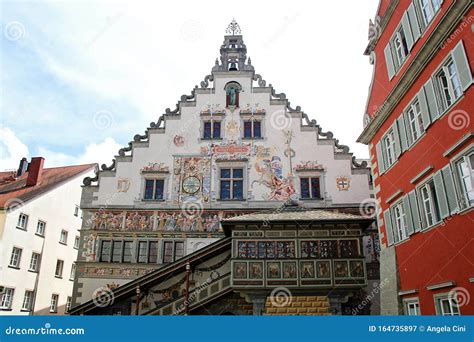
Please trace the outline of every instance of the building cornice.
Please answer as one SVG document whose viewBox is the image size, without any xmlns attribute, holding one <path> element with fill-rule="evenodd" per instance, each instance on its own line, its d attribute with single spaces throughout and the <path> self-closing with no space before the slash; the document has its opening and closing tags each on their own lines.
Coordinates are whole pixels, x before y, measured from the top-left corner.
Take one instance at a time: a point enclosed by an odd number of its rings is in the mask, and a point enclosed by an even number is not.
<svg viewBox="0 0 474 342">
<path fill-rule="evenodd" d="M 439 48 L 442 44 L 449 36 L 453 29 L 457 26 L 471 6 L 471 0 L 459 0 L 453 2 L 444 15 L 420 49 L 417 55 L 411 61 L 406 70 L 401 76 L 399 80 L 387 97 L 380 109 L 376 112 L 372 120 L 364 129 L 360 136 L 358 137 L 357 142 L 368 144 L 401 100 L 413 85 L 426 66 L 439 51 Z"/>
</svg>

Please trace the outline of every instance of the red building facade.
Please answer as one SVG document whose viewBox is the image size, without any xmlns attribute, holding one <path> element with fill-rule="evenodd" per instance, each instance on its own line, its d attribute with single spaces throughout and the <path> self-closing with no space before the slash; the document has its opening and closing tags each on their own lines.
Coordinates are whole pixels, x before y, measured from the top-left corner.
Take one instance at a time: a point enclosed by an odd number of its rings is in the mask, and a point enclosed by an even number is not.
<svg viewBox="0 0 474 342">
<path fill-rule="evenodd" d="M 388 284 L 381 289 L 381 314 L 474 315 L 474 170 L 474 92 L 472 72 L 474 68 L 474 11 L 471 1 L 435 0 L 381 0 L 375 22 L 371 24 L 369 34 L 370 42 L 365 52 L 374 66 L 373 80 L 369 91 L 363 131 L 358 140 L 369 145 L 378 209 L 379 230 L 382 244 L 381 261 L 381 284 Z"/>
</svg>

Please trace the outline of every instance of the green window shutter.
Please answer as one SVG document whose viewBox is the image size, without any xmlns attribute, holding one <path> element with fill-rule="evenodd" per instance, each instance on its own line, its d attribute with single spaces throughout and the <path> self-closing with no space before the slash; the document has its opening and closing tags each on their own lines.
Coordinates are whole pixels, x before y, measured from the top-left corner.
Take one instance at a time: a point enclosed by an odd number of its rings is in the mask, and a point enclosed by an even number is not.
<svg viewBox="0 0 474 342">
<path fill-rule="evenodd" d="M 393 244 L 394 242 L 394 237 L 392 227 L 391 214 L 389 209 L 387 209 L 384 213 L 384 223 L 386 232 L 387 244 L 389 246 Z"/>
<path fill-rule="evenodd" d="M 420 213 L 418 205 L 416 190 L 412 190 L 407 196 L 409 200 L 410 212 L 412 217 L 413 227 L 415 232 L 417 232 L 421 230 L 421 220 Z"/>
<path fill-rule="evenodd" d="M 408 8 L 407 13 L 408 13 L 408 17 L 413 36 L 413 41 L 416 42 L 419 38 L 421 34 L 420 25 L 419 25 L 413 1 Z"/>
<path fill-rule="evenodd" d="M 467 87 L 473 82 L 472 74 L 470 69 L 468 60 L 464 49 L 462 39 L 452 51 L 452 57 L 456 66 L 458 72 L 462 87 L 463 91 L 467 89 Z"/>
<path fill-rule="evenodd" d="M 427 105 L 429 109 L 430 119 L 431 117 L 431 122 L 433 122 L 438 118 L 439 114 L 438 104 L 437 103 L 436 96 L 432 79 L 429 79 L 427 83 L 424 86 L 425 96 L 426 94 Z"/>
<path fill-rule="evenodd" d="M 408 196 L 404 196 L 403 199 L 403 206 L 404 212 L 406 216 L 407 220 L 407 235 L 409 236 L 413 234 L 415 230 L 414 229 L 413 218 L 412 216 L 410 204 Z"/>
<path fill-rule="evenodd" d="M 396 121 L 392 124 L 391 129 L 393 130 L 395 143 L 395 158 L 396 156 L 397 160 L 401 153 L 400 140 L 400 136 L 397 123 L 397 120 L 394 120 Z"/>
<path fill-rule="evenodd" d="M 405 35 L 407 46 L 410 52 L 414 44 L 414 40 L 410 25 L 409 19 L 408 16 L 408 12 L 409 11 L 405 12 L 402 18 L 402 27 Z"/>
<path fill-rule="evenodd" d="M 403 112 L 404 125 L 405 125 L 407 141 L 407 150 L 411 145 L 412 147 L 413 141 L 411 131 L 411 127 L 408 114 L 406 111 L 404 114 Z"/>
<path fill-rule="evenodd" d="M 385 170 L 386 169 L 385 167 L 384 156 L 382 150 L 382 141 L 379 141 L 376 145 L 376 151 L 377 163 L 379 170 L 379 174 L 382 174 Z"/>
<path fill-rule="evenodd" d="M 448 204 L 449 210 L 451 214 L 452 214 L 458 211 L 459 209 L 458 199 L 454 182 L 453 175 L 450 165 L 448 163 L 448 165 L 444 167 L 441 171 L 445 187 Z"/>
<path fill-rule="evenodd" d="M 431 119 L 430 112 L 425 92 L 424 87 L 422 87 L 417 96 L 420 106 L 422 116 L 423 124 L 425 130 L 429 127 L 431 123 Z"/>
<path fill-rule="evenodd" d="M 407 131 L 404 118 L 404 114 L 402 113 L 397 120 L 397 124 L 399 129 L 399 133 L 401 145 L 401 152 L 403 152 L 407 150 L 409 145 L 408 142 L 408 136 L 411 135 Z"/>
<path fill-rule="evenodd" d="M 449 216 L 449 212 L 448 203 L 445 190 L 443 181 L 441 171 L 437 171 L 439 172 L 435 173 L 433 178 L 434 180 L 435 189 L 436 193 L 436 197 L 438 202 L 440 218 L 443 219 Z"/>
<path fill-rule="evenodd" d="M 385 58 L 387 69 L 389 80 L 391 80 L 395 74 L 395 68 L 392 54 L 391 49 L 390 43 L 388 43 L 384 50 Z"/>
</svg>

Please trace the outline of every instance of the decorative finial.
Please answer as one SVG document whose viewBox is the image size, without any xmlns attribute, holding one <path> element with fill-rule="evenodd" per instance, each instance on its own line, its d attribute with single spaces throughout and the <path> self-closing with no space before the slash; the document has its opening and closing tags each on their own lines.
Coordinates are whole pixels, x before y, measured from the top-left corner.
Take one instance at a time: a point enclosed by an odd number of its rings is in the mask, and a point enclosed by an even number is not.
<svg viewBox="0 0 474 342">
<path fill-rule="evenodd" d="M 237 35 L 235 34 L 239 35 L 241 34 L 241 30 L 239 25 L 234 18 L 231 23 L 228 26 L 226 30 L 226 34 Z"/>
</svg>

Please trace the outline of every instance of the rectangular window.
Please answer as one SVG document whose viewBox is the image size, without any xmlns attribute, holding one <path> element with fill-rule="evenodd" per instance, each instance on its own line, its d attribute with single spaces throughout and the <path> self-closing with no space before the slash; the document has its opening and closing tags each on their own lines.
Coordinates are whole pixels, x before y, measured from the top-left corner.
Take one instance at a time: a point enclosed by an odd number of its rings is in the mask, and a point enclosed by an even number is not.
<svg viewBox="0 0 474 342">
<path fill-rule="evenodd" d="M 22 306 L 22 310 L 25 311 L 30 311 L 32 308 L 34 293 L 33 291 L 26 290 L 25 292 L 23 301 Z"/>
<path fill-rule="evenodd" d="M 145 183 L 145 194 L 144 199 L 149 200 L 161 200 L 163 199 L 164 189 L 164 180 L 162 179 L 157 179 L 155 180 L 146 180 Z"/>
<path fill-rule="evenodd" d="M 112 242 L 109 240 L 103 240 L 105 241 L 101 241 L 101 249 L 99 262 L 110 262 L 111 260 L 111 246 Z"/>
<path fill-rule="evenodd" d="M 410 106 L 407 111 L 407 115 L 409 130 L 413 143 L 425 132 L 420 105 L 418 100 L 415 100 Z"/>
<path fill-rule="evenodd" d="M 71 308 L 72 302 L 72 297 L 68 296 L 67 299 L 65 310 L 65 312 L 69 312 Z"/>
<path fill-rule="evenodd" d="M 58 259 L 56 264 L 55 273 L 55 277 L 60 278 L 62 278 L 63 269 L 64 265 L 64 261 Z"/>
<path fill-rule="evenodd" d="M 261 138 L 261 121 L 250 120 L 248 121 L 244 121 L 244 137 L 247 138 Z"/>
<path fill-rule="evenodd" d="M 31 258 L 30 263 L 29 270 L 33 272 L 37 272 L 39 271 L 40 259 L 41 255 L 38 253 L 33 252 Z"/>
<path fill-rule="evenodd" d="M 79 236 L 75 236 L 74 244 L 74 248 L 79 249 L 80 242 L 80 238 Z"/>
<path fill-rule="evenodd" d="M 45 235 L 45 231 L 46 223 L 43 221 L 39 220 L 37 224 L 36 232 L 36 236 L 37 235 L 44 237 Z"/>
<path fill-rule="evenodd" d="M 456 162 L 456 167 L 457 173 L 462 195 L 463 195 L 462 203 L 464 208 L 474 205 L 474 153 L 469 154 L 471 155 L 464 156 Z"/>
<path fill-rule="evenodd" d="M 395 150 L 395 146 L 396 142 L 395 141 L 393 129 L 391 129 L 383 139 L 383 142 L 386 153 L 387 165 L 387 167 L 391 165 L 396 162 Z"/>
<path fill-rule="evenodd" d="M 415 316 L 420 315 L 420 311 L 419 300 L 417 299 L 410 299 L 405 301 L 405 314 L 411 316 Z"/>
<path fill-rule="evenodd" d="M 125 263 L 131 263 L 132 261 L 132 254 L 133 242 L 131 241 L 124 241 L 123 254 L 123 260 L 121 260 Z"/>
<path fill-rule="evenodd" d="M 220 170 L 220 199 L 232 199 L 243 200 L 243 168 L 224 168 Z"/>
<path fill-rule="evenodd" d="M 321 197 L 320 186 L 320 181 L 319 177 L 310 177 L 306 178 L 300 178 L 301 192 L 301 198 L 304 199 L 320 199 Z"/>
<path fill-rule="evenodd" d="M 14 296 L 14 289 L 12 288 L 5 288 L 4 291 L 3 295 L 1 297 L 0 308 L 3 309 L 11 309 L 12 307 L 13 300 Z"/>
<path fill-rule="evenodd" d="M 66 230 L 62 230 L 60 234 L 60 238 L 59 242 L 63 244 L 67 244 L 68 232 Z"/>
<path fill-rule="evenodd" d="M 50 306 L 50 313 L 57 313 L 58 306 L 59 296 L 58 294 L 52 294 Z"/>
<path fill-rule="evenodd" d="M 183 257 L 184 255 L 184 242 L 182 241 L 164 241 L 163 246 L 163 263 L 168 263 L 173 262 Z"/>
<path fill-rule="evenodd" d="M 74 262 L 71 267 L 70 278 L 68 279 L 73 280 L 75 279 L 76 268 L 76 264 Z"/>
<path fill-rule="evenodd" d="M 148 261 L 150 263 L 157 263 L 158 261 L 158 242 L 156 241 L 151 241 L 149 242 Z"/>
<path fill-rule="evenodd" d="M 15 247 L 13 247 L 10 260 L 9 266 L 15 268 L 19 268 L 22 254 L 22 249 Z"/>
<path fill-rule="evenodd" d="M 440 9 L 442 0 L 419 0 L 419 5 L 423 18 L 425 28 L 430 23 L 434 16 L 436 12 Z"/>
<path fill-rule="evenodd" d="M 405 33 L 402 26 L 400 26 L 398 30 L 395 33 L 391 41 L 391 45 L 392 45 L 394 49 L 393 49 L 395 56 L 396 61 L 399 67 L 402 65 L 406 58 L 408 54 L 408 46 L 406 40 Z"/>
<path fill-rule="evenodd" d="M 452 59 L 450 57 L 447 62 L 446 62 L 435 76 L 438 96 L 441 107 L 443 111 L 449 107 L 462 95 L 462 91 L 461 82 L 455 65 Z"/>
<path fill-rule="evenodd" d="M 404 240 L 408 237 L 407 232 L 407 220 L 403 205 L 403 202 L 400 202 L 394 206 L 392 210 L 393 210 L 394 220 L 395 218 L 395 223 L 396 233 L 398 237 L 398 241 L 400 241 Z"/>
<path fill-rule="evenodd" d="M 79 206 L 76 205 L 74 211 L 74 216 L 78 217 L 79 215 Z"/>
<path fill-rule="evenodd" d="M 147 241 L 139 241 L 138 246 L 138 263 L 146 263 L 147 261 Z"/>
<path fill-rule="evenodd" d="M 204 132 L 203 139 L 220 139 L 221 137 L 221 122 L 219 121 L 205 121 L 204 124 Z"/>
<path fill-rule="evenodd" d="M 439 208 L 436 196 L 436 192 L 433 179 L 429 181 L 420 188 L 420 197 L 422 201 L 422 205 L 421 208 L 424 215 L 423 219 L 424 227 L 427 228 L 433 225 L 439 221 L 440 217 Z"/>
<path fill-rule="evenodd" d="M 27 229 L 28 219 L 28 215 L 21 213 L 19 216 L 17 224 L 17 228 L 25 230 Z"/>
<path fill-rule="evenodd" d="M 436 299 L 437 308 L 437 312 L 439 315 L 448 316 L 455 316 L 460 315 L 459 306 L 457 302 L 456 296 L 450 296 L 446 296 L 440 297 Z"/>
<path fill-rule="evenodd" d="M 122 258 L 122 241 L 113 241 L 112 244 L 112 262 L 121 262 Z"/>
</svg>

